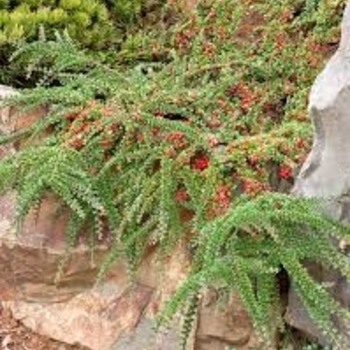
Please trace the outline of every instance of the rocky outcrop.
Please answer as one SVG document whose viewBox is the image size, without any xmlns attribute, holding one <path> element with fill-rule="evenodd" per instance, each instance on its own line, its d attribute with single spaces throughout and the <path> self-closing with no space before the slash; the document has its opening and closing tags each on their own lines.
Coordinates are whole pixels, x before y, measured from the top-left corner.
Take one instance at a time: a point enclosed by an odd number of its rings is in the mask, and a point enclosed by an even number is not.
<svg viewBox="0 0 350 350">
<path fill-rule="evenodd" d="M 60 280 L 56 281 L 59 263 L 65 251 L 64 244 L 64 232 L 67 219 L 65 215 L 57 216 L 58 204 L 53 197 L 46 198 L 42 204 L 39 213 L 31 213 L 24 223 L 21 234 L 17 235 L 14 227 L 15 201 L 10 195 L 0 199 L 0 296 L 3 306 L 11 309 L 15 317 L 37 332 L 71 344 L 79 343 L 95 350 L 110 350 L 118 338 L 133 332 L 141 320 L 151 319 L 159 308 L 185 276 L 188 265 L 185 255 L 180 251 L 175 254 L 176 259 L 170 259 L 167 263 L 167 275 L 161 278 L 156 273 L 157 267 L 152 255 L 145 257 L 145 267 L 140 271 L 140 275 L 135 283 L 131 283 L 122 262 L 116 265 L 106 281 L 94 288 L 99 265 L 106 254 L 106 247 L 100 246 L 95 250 L 93 260 L 89 248 L 82 245 L 72 252 Z M 155 334 L 151 327 L 150 334 Z"/>
<path fill-rule="evenodd" d="M 316 80 L 311 90 L 309 101 L 309 113 L 314 125 L 315 134 L 313 147 L 298 177 L 293 191 L 295 195 L 307 197 L 319 197 L 331 199 L 325 211 L 334 218 L 344 222 L 350 224 L 350 110 L 350 1 L 346 7 L 342 24 L 342 35 L 339 48 Z M 322 344 L 327 345 L 327 337 L 323 336 L 311 321 L 292 288 L 289 297 L 289 306 L 287 316 L 288 321 L 294 326 L 317 338 Z M 338 273 L 331 271 L 326 271 L 318 266 L 309 268 L 316 279 L 326 282 L 329 287 L 329 291 L 347 308 L 350 304 L 350 285 Z M 350 348 L 350 335 L 348 325 L 344 321 L 339 319 L 337 323 L 340 332 L 349 339 L 346 348 Z"/>
<path fill-rule="evenodd" d="M 31 213 L 24 223 L 21 235 L 17 235 L 14 228 L 15 200 L 10 195 L 0 199 L 0 299 L 4 307 L 11 309 L 15 317 L 36 332 L 70 344 L 80 343 L 94 350 L 156 350 L 161 349 L 180 350 L 180 340 L 176 328 L 155 334 L 153 319 L 175 289 L 186 276 L 189 266 L 189 257 L 181 243 L 164 264 L 167 270 L 159 268 L 159 263 L 152 252 L 145 257 L 135 282 L 131 283 L 122 261 L 116 264 L 103 283 L 94 287 L 99 265 L 106 254 L 106 247 L 101 245 L 95 250 L 93 259 L 88 248 L 83 245 L 73 251 L 60 279 L 55 282 L 60 258 L 64 252 L 64 233 L 66 218 L 64 214 L 57 218 L 58 205 L 54 197 L 47 197 L 43 202 L 39 213 Z M 197 319 L 197 323 L 189 349 L 202 350 L 221 350 L 230 345 L 242 350 L 253 344 L 257 343 L 251 322 L 237 295 L 233 294 L 224 308 L 217 305 L 216 298 L 209 293 L 204 299 Z"/>
<path fill-rule="evenodd" d="M 145 257 L 135 282 L 131 283 L 123 263 L 116 264 L 104 282 L 94 287 L 99 265 L 106 254 L 106 247 L 101 245 L 95 250 L 93 260 L 89 248 L 82 245 L 73 251 L 60 279 L 56 281 L 59 261 L 65 250 L 64 245 L 65 215 L 57 216 L 59 207 L 54 197 L 48 197 L 43 201 L 39 212 L 32 212 L 24 223 L 22 233 L 17 236 L 13 220 L 15 213 L 15 200 L 11 195 L 0 198 L 0 298 L 2 305 L 13 312 L 14 317 L 36 332 L 70 344 L 80 343 L 94 350 L 133 350 L 156 349 L 180 350 L 180 343 L 178 332 L 173 329 L 157 334 L 153 328 L 153 319 L 175 289 L 185 277 L 189 266 L 189 257 L 181 244 L 164 264 L 166 270 L 162 270 L 152 252 Z M 229 303 L 224 309 L 220 309 L 213 300 L 204 303 L 198 317 L 196 330 L 189 349 L 204 350 L 223 350 L 228 344 L 243 350 L 256 341 L 250 320 L 237 296 L 232 296 Z"/>
<path fill-rule="evenodd" d="M 66 219 L 64 215 L 57 219 L 57 204 L 53 198 L 47 198 L 43 203 L 38 217 L 34 217 L 34 213 L 27 218 L 21 235 L 16 235 L 12 220 L 14 213 L 14 200 L 10 197 L 3 197 L 0 202 L 0 296 L 3 306 L 11 309 L 15 318 L 21 320 L 25 325 L 39 333 L 71 344 L 79 343 L 95 350 L 110 350 L 119 338 L 133 332 L 141 320 L 151 319 L 155 312 L 183 278 L 187 267 L 184 255 L 178 252 L 175 259 L 167 262 L 167 278 L 161 284 L 157 283 L 156 264 L 151 255 L 144 261 L 147 268 L 142 270 L 139 277 L 135 283 L 131 283 L 122 262 L 116 265 L 107 280 L 94 288 L 99 266 L 106 253 L 106 247 L 100 246 L 95 250 L 93 260 L 90 250 L 82 245 L 73 251 L 60 279 L 56 281 L 59 260 L 64 252 L 63 237 Z M 155 340 L 154 331 L 150 327 L 149 332 Z"/>
</svg>

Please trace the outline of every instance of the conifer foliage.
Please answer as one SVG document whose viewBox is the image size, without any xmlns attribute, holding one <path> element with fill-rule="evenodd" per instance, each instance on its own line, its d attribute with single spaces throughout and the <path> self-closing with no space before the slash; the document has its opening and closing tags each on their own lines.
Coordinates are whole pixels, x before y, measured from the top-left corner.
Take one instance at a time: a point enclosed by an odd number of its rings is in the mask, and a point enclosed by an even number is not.
<svg viewBox="0 0 350 350">
<path fill-rule="evenodd" d="M 41 25 L 45 27 L 48 35 L 53 34 L 54 30 L 67 30 L 70 36 L 86 47 L 95 48 L 105 47 L 119 39 L 117 33 L 117 23 L 121 24 L 128 20 L 134 19 L 139 15 L 143 4 L 141 0 L 130 0 L 126 1 L 122 0 L 111 1 L 97 0 L 42 0 L 38 1 L 26 0 L 17 1 L 7 0 L 0 1 L 0 45 L 7 43 L 16 43 L 20 40 L 32 40 L 37 37 L 38 29 Z"/>
<path fill-rule="evenodd" d="M 24 83 L 21 73 L 23 73 L 24 67 L 8 63 L 9 57 L 20 43 L 32 41 L 38 39 L 39 28 L 44 28 L 47 37 L 53 39 L 55 31 L 65 31 L 77 42 L 83 47 L 94 51 L 109 48 L 113 50 L 117 48 L 124 39 L 125 33 L 133 31 L 141 25 L 143 12 L 152 10 L 161 6 L 162 2 L 157 0 L 150 9 L 148 5 L 149 0 L 58 0 L 40 0 L 36 1 L 30 0 L 1 0 L 0 5 L 0 61 L 1 65 L 0 76 L 0 81 L 5 84 Z"/>
<path fill-rule="evenodd" d="M 70 35 L 86 45 L 99 45 L 103 41 L 108 42 L 111 38 L 113 26 L 106 8 L 102 2 L 95 0 L 64 0 L 60 1 L 58 6 L 56 1 L 46 0 L 44 1 L 24 1 L 16 2 L 8 1 L 0 3 L 0 44 L 11 43 L 16 43 L 20 40 L 27 39 L 25 40 L 36 38 L 40 24 L 45 27 L 48 34 L 53 32 L 54 29 L 59 30 L 67 29 Z"/>
</svg>

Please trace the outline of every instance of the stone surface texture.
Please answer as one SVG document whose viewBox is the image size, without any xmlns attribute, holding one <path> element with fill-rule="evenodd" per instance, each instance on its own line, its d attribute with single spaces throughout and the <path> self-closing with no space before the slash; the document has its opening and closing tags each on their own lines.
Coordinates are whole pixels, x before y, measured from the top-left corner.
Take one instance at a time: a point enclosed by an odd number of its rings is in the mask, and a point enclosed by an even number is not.
<svg viewBox="0 0 350 350">
<path fill-rule="evenodd" d="M 292 193 L 298 196 L 309 197 L 319 197 L 331 199 L 325 209 L 326 213 L 336 219 L 350 224 L 350 2 L 348 2 L 343 16 L 341 41 L 338 49 L 316 80 L 311 90 L 309 101 L 309 113 L 314 126 L 314 141 L 312 149 L 297 179 Z M 293 287 L 289 295 L 289 305 L 287 315 L 288 322 L 319 340 L 322 344 L 327 345 L 327 337 L 323 336 L 310 319 L 300 302 Z M 317 266 L 309 266 L 310 273 L 319 280 L 327 283 L 330 292 L 347 308 L 350 304 L 350 286 L 339 274 L 333 271 L 327 271 Z M 350 348 L 350 340 L 349 325 L 339 318 L 337 324 L 340 331 L 348 340 L 340 349 Z"/>
<path fill-rule="evenodd" d="M 309 113 L 314 125 L 315 133 L 313 147 L 300 173 L 294 189 L 294 193 L 305 196 L 342 197 L 349 195 L 350 185 L 350 141 L 349 137 L 350 127 L 350 32 L 350 3 L 347 4 L 342 25 L 342 38 L 339 48 L 316 80 L 311 90 L 309 101 Z"/>
<path fill-rule="evenodd" d="M 197 323 L 194 350 L 222 350 L 229 346 L 235 348 L 246 350 L 253 348 L 259 344 L 259 340 L 255 335 L 251 321 L 236 292 L 232 292 L 227 303 L 222 304 L 218 303 L 218 294 L 213 290 L 209 290 L 204 294 L 197 319 Z"/>
<path fill-rule="evenodd" d="M 184 277 L 188 264 L 185 260 L 185 255 L 179 251 L 167 263 L 167 275 L 162 276 L 162 283 L 158 283 L 161 276 L 156 275 L 159 268 L 151 255 L 145 258 L 145 264 L 136 282 L 131 284 L 123 262 L 117 264 L 104 282 L 94 287 L 98 271 L 98 266 L 106 254 L 106 246 L 99 246 L 92 257 L 88 248 L 82 245 L 72 252 L 60 279 L 56 282 L 59 261 L 65 251 L 63 243 L 66 216 L 56 217 L 58 206 L 54 198 L 49 197 L 43 202 L 39 215 L 31 214 L 25 222 L 22 233 L 17 235 L 14 228 L 15 202 L 11 195 L 0 199 L 0 298 L 3 306 L 12 310 L 14 317 L 36 332 L 70 344 L 78 343 L 95 350 L 110 350 L 119 338 L 134 333 L 140 321 L 151 319 L 160 308 L 163 301 L 167 299 Z M 153 336 L 155 342 L 154 331 L 149 327 L 149 337 Z"/>
<path fill-rule="evenodd" d="M 112 270 L 103 283 L 94 287 L 98 271 L 97 267 L 106 254 L 106 247 L 101 245 L 95 252 L 93 260 L 87 247 L 81 246 L 72 252 L 59 281 L 55 283 L 59 260 L 64 252 L 63 239 L 66 219 L 64 215 L 57 217 L 58 205 L 54 197 L 47 197 L 43 202 L 39 213 L 31 213 L 24 224 L 22 233 L 18 236 L 14 228 L 15 201 L 12 195 L 0 198 L 0 299 L 3 306 L 12 311 L 15 318 L 37 333 L 71 344 L 80 344 L 95 350 L 162 350 L 180 350 L 180 340 L 177 331 L 173 329 L 157 334 L 153 330 L 153 319 L 175 289 L 185 277 L 189 266 L 189 257 L 184 246 L 180 245 L 163 265 L 167 268 L 162 270 L 152 251 L 145 258 L 135 283 L 130 283 L 124 264 L 120 261 Z M 229 345 L 241 349 L 248 349 L 248 344 L 256 344 L 253 329 L 248 316 L 237 296 L 232 296 L 225 308 L 219 308 L 214 301 L 204 303 L 198 316 L 190 350 L 223 350 Z"/>
</svg>

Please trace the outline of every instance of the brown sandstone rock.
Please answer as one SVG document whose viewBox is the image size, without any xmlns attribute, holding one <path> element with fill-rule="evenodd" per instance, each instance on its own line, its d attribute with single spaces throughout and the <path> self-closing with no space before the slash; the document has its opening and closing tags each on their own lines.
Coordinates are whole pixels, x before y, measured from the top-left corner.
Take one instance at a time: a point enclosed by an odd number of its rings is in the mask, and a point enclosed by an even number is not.
<svg viewBox="0 0 350 350">
<path fill-rule="evenodd" d="M 132 332 L 139 322 L 145 308 L 149 302 L 152 295 L 152 289 L 148 287 L 137 285 L 132 287 L 128 287 L 121 291 L 115 286 L 105 285 L 95 291 L 87 291 L 76 296 L 64 303 L 56 303 L 44 304 L 40 303 L 10 302 L 6 303 L 6 306 L 11 308 L 15 318 L 21 320 L 26 326 L 40 334 L 48 335 L 52 338 L 62 340 L 67 343 L 72 344 L 79 343 L 92 349 L 101 350 L 110 350 L 118 338 L 123 335 Z M 113 294 L 105 290 L 112 287 L 114 290 Z"/>
<path fill-rule="evenodd" d="M 204 296 L 198 317 L 198 321 L 195 344 L 195 350 L 223 350 L 230 346 L 235 348 L 244 350 L 260 344 L 255 334 L 251 321 L 238 296 L 234 291 L 230 296 L 228 302 L 221 306 L 217 302 L 217 293 L 213 290 L 209 290 Z"/>
<path fill-rule="evenodd" d="M 83 246 L 73 252 L 66 266 L 64 275 L 61 279 L 59 285 L 55 284 L 55 280 L 58 270 L 58 264 L 64 253 L 64 233 L 67 217 L 65 216 L 57 217 L 58 204 L 52 197 L 48 197 L 42 204 L 38 217 L 33 213 L 27 218 L 19 235 L 17 235 L 14 222 L 15 212 L 15 202 L 12 195 L 0 198 L 0 282 L 2 286 L 0 293 L 2 300 L 6 298 L 17 299 L 24 301 L 57 302 L 65 300 L 78 293 L 92 287 L 97 273 L 97 264 L 102 260 L 107 247 L 101 247 L 95 253 L 95 261 L 91 261 L 91 254 L 88 248 Z M 1 273 L 5 270 L 9 273 Z"/>
<path fill-rule="evenodd" d="M 48 108 L 44 107 L 40 107 L 29 111 L 24 112 L 13 106 L 7 106 L 0 109 L 0 136 L 14 136 L 24 132 L 30 128 L 36 122 L 43 118 L 48 112 Z M 13 143 L 1 146 L 0 147 L 0 157 L 4 156 L 7 154 L 12 153 L 25 146 L 27 140 L 24 138 L 18 139 L 15 137 Z M 9 98 L 18 94 L 18 92 L 11 87 L 0 85 L 0 101 Z M 36 142 L 40 142 L 45 135 L 44 133 L 30 141 L 33 143 Z"/>
<path fill-rule="evenodd" d="M 106 254 L 106 247 L 102 246 L 95 250 L 93 263 L 88 248 L 82 245 L 72 252 L 59 283 L 55 283 L 59 257 L 64 251 L 64 233 L 67 217 L 63 215 L 57 219 L 58 204 L 52 196 L 45 199 L 37 217 L 32 213 L 24 223 L 21 235 L 16 235 L 13 222 L 15 211 L 15 201 L 10 195 L 0 199 L 0 298 L 3 305 L 12 310 L 14 316 L 36 332 L 71 344 L 78 343 L 96 350 L 109 350 L 118 339 L 132 333 L 142 319 L 153 318 L 184 277 L 188 266 L 187 257 L 180 247 L 166 263 L 166 270 L 160 269 L 152 254 L 145 258 L 145 263 L 140 270 L 139 282 L 131 286 L 123 263 L 116 264 L 105 282 L 94 288 L 99 265 Z M 154 330 L 150 328 L 148 336 L 158 343 Z"/>
<path fill-rule="evenodd" d="M 89 248 L 82 246 L 73 251 L 62 276 L 57 285 L 55 282 L 60 254 L 64 252 L 63 239 L 67 216 L 56 217 L 57 204 L 54 198 L 49 197 L 43 202 L 38 217 L 30 215 L 24 224 L 22 234 L 16 235 L 13 224 L 13 218 L 15 213 L 14 200 L 11 196 L 0 198 L 0 298 L 4 306 L 10 308 L 16 318 L 21 320 L 25 325 L 39 333 L 71 344 L 78 343 L 97 350 L 109 350 L 119 337 L 133 331 L 148 308 L 159 309 L 163 300 L 167 299 L 180 280 L 180 270 L 186 266 L 181 258 L 181 254 L 176 255 L 177 259 L 168 262 L 169 279 L 158 286 L 157 297 L 152 301 L 157 279 L 152 274 L 152 268 L 143 270 L 139 280 L 149 284 L 136 284 L 131 288 L 123 263 L 117 264 L 106 281 L 94 289 L 99 265 L 106 253 L 106 247 L 101 246 L 95 252 L 95 257 L 92 263 Z M 151 259 L 146 267 L 152 267 Z"/>
<path fill-rule="evenodd" d="M 56 218 L 57 204 L 54 198 L 49 197 L 44 201 L 36 221 L 33 215 L 29 216 L 24 225 L 22 235 L 16 236 L 12 220 L 14 215 L 14 199 L 9 196 L 0 199 L 0 282 L 1 286 L 0 297 L 3 305 L 12 310 L 14 317 L 36 332 L 70 344 L 78 343 L 94 350 L 148 350 L 180 350 L 180 341 L 176 331 L 170 329 L 168 333 L 156 334 L 152 327 L 154 317 L 187 274 L 189 266 L 189 257 L 181 243 L 161 267 L 152 253 L 145 257 L 135 284 L 131 285 L 122 262 L 115 265 L 105 282 L 93 289 L 98 270 L 96 266 L 102 261 L 106 248 L 101 246 L 95 253 L 95 260 L 92 264 L 89 250 L 81 246 L 73 252 L 59 284 L 54 284 L 57 271 L 57 261 L 64 248 L 63 241 L 66 217 Z M 188 350 L 220 350 L 229 345 L 243 350 L 256 343 L 250 321 L 239 299 L 233 293 L 228 305 L 221 309 L 212 301 L 200 310 L 195 345 Z"/>
</svg>

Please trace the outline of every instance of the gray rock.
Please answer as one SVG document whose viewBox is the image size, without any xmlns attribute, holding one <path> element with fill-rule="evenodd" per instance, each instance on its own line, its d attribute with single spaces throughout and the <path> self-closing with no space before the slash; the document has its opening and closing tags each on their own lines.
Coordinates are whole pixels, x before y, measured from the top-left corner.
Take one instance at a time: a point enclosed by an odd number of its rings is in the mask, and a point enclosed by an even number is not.
<svg viewBox="0 0 350 350">
<path fill-rule="evenodd" d="M 297 179 L 292 193 L 298 196 L 328 198 L 330 204 L 324 208 L 327 214 L 338 220 L 350 224 L 350 78 L 350 2 L 347 3 L 342 23 L 342 33 L 340 46 L 316 80 L 311 90 L 309 101 L 309 113 L 314 125 L 314 141 L 312 149 Z M 327 340 L 315 326 L 312 322 L 295 294 L 295 290 L 292 288 L 289 297 L 287 319 L 293 326 L 302 330 L 314 337 L 323 345 L 327 345 Z M 350 304 L 350 286 L 336 271 L 326 271 L 320 268 L 308 267 L 314 277 L 327 282 L 330 286 L 329 291 L 347 308 Z M 336 322 L 339 330 L 345 337 L 349 339 L 346 345 L 342 345 L 341 349 L 350 348 L 350 333 L 344 320 L 337 319 Z"/>
<path fill-rule="evenodd" d="M 343 30 L 341 45 L 317 79 L 311 90 L 309 101 L 309 112 L 314 125 L 315 133 L 313 148 L 304 165 L 297 180 L 294 193 L 305 196 L 340 197 L 350 191 L 350 141 L 349 137 L 350 127 L 350 4 L 348 4 L 343 22 Z"/>
<path fill-rule="evenodd" d="M 18 94 L 15 89 L 9 86 L 4 85 L 0 85 L 0 99 L 2 99 L 10 97 L 16 94 Z"/>
</svg>

